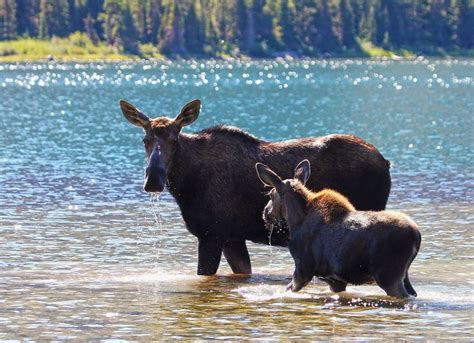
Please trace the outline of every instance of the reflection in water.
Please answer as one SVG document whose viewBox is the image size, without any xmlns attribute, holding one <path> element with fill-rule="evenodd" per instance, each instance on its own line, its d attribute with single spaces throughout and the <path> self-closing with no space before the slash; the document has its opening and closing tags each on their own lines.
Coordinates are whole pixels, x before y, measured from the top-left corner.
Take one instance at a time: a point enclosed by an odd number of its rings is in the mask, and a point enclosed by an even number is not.
<svg viewBox="0 0 474 343">
<path fill-rule="evenodd" d="M 474 63 L 471 59 L 443 61 L 420 59 L 408 62 L 347 60 L 332 60 L 233 62 L 213 61 L 64 64 L 34 64 L 0 65 L 1 111 L 0 158 L 0 339 L 60 340 L 65 339 L 95 340 L 111 338 L 136 340 L 177 339 L 234 339 L 257 338 L 268 340 L 343 338 L 470 339 L 474 309 L 474 287 L 472 225 L 474 218 L 472 175 L 473 140 L 471 112 L 473 107 Z M 353 133 L 375 144 L 392 163 L 393 186 L 388 208 L 403 210 L 417 221 L 423 236 L 421 249 L 410 270 L 410 277 L 420 297 L 403 301 L 386 297 L 377 286 L 351 286 L 343 293 L 334 296 L 323 282 L 315 281 L 297 294 L 284 291 L 294 267 L 287 249 L 249 244 L 255 275 L 249 276 L 232 275 L 224 259 L 216 277 L 196 277 L 196 239 L 186 231 L 176 204 L 168 193 L 153 198 L 142 192 L 144 157 L 140 144 L 141 132 L 129 126 L 122 117 L 117 102 L 120 97 L 128 99 L 150 113 L 174 115 L 185 102 L 196 97 L 203 98 L 204 108 L 193 130 L 221 123 L 237 125 L 267 140 L 340 132 Z"/>
</svg>

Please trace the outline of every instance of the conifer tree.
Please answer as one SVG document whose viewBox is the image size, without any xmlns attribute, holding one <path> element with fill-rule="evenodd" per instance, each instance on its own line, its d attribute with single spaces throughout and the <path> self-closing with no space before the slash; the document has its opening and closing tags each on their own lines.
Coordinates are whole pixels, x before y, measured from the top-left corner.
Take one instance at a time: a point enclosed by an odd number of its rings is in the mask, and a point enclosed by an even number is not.
<svg viewBox="0 0 474 343">
<path fill-rule="evenodd" d="M 17 35 L 20 36 L 26 35 L 32 37 L 38 37 L 38 19 L 40 8 L 39 1 L 35 0 L 16 0 L 16 25 Z"/>
<path fill-rule="evenodd" d="M 0 40 L 10 40 L 16 37 L 16 2 L 12 0 L 0 0 Z"/>
<path fill-rule="evenodd" d="M 40 4 L 39 23 L 39 36 L 42 38 L 46 38 L 50 37 L 54 35 L 63 37 L 70 33 L 70 28 L 68 2 L 67 0 L 41 0 Z"/>
<path fill-rule="evenodd" d="M 103 6 L 103 11 L 100 15 L 100 18 L 103 24 L 104 36 L 106 40 L 107 44 L 114 46 L 119 46 L 123 43 L 120 36 L 120 32 L 122 24 L 124 8 L 124 4 L 123 0 L 105 0 Z"/>
<path fill-rule="evenodd" d="M 337 52 L 339 49 L 339 45 L 335 36 L 332 16 L 330 11 L 330 7 L 329 0 L 322 0 L 321 5 L 316 14 L 316 25 L 318 32 L 317 40 L 316 45 L 319 50 L 324 53 L 333 52 Z"/>
<path fill-rule="evenodd" d="M 459 11 L 459 21 L 457 29 L 457 36 L 458 42 L 460 47 L 468 49 L 474 49 L 474 0 L 458 0 L 457 4 Z"/>
<path fill-rule="evenodd" d="M 356 47 L 355 32 L 354 21 L 354 17 L 351 5 L 349 0 L 340 0 L 340 9 L 342 29 L 342 42 L 343 46 L 350 49 Z"/>
</svg>

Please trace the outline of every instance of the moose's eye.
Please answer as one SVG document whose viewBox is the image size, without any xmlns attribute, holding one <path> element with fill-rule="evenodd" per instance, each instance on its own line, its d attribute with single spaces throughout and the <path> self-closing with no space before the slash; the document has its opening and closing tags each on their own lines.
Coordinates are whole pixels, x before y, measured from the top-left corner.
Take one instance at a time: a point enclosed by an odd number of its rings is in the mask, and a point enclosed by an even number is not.
<svg viewBox="0 0 474 343">
<path fill-rule="evenodd" d="M 144 138 L 143 141 L 143 143 L 145 147 L 145 149 L 149 149 L 150 148 L 152 144 L 152 140 L 149 138 Z"/>
</svg>

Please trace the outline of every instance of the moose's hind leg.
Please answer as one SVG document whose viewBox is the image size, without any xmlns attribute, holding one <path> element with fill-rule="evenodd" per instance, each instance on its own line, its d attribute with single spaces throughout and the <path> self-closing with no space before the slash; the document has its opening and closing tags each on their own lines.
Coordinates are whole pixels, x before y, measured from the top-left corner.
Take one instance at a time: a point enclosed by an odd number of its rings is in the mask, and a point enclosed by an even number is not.
<svg viewBox="0 0 474 343">
<path fill-rule="evenodd" d="M 392 296 L 398 298 L 407 298 L 409 297 L 409 293 L 407 292 L 403 283 L 403 281 L 401 281 L 396 284 L 387 286 L 388 285 L 378 285 L 388 294 L 386 295 Z"/>
<path fill-rule="evenodd" d="M 204 239 L 199 239 L 198 248 L 198 266 L 197 275 L 213 275 L 216 273 L 220 263 L 222 252 L 223 247 L 223 243 L 219 240 L 211 238 Z"/>
<path fill-rule="evenodd" d="M 234 273 L 251 274 L 252 272 L 250 259 L 246 244 L 244 240 L 240 241 L 230 241 L 226 243 L 223 248 L 223 252 L 226 259 L 231 268 Z"/>
<path fill-rule="evenodd" d="M 385 272 L 387 273 L 377 275 L 375 276 L 376 282 L 387 294 L 387 295 L 399 298 L 405 298 L 409 297 L 409 294 L 405 288 L 404 281 L 404 276 L 400 277 L 395 277 L 389 273 L 390 271 Z"/>
</svg>

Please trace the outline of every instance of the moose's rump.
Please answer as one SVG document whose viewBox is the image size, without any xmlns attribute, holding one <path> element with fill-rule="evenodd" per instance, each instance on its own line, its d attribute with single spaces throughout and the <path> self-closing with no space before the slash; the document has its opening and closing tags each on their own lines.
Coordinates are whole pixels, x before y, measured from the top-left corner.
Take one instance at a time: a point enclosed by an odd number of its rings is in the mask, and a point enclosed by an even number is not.
<svg viewBox="0 0 474 343">
<path fill-rule="evenodd" d="M 391 182 L 389 169 L 390 164 L 374 146 L 354 136 L 348 135 L 329 135 L 322 137 L 286 141 L 275 143 L 270 143 L 270 152 L 262 162 L 266 164 L 284 178 L 292 177 L 294 166 L 304 159 L 308 159 L 311 164 L 311 175 L 306 186 L 311 190 L 318 191 L 327 188 L 336 190 L 346 196 L 357 210 L 372 210 L 377 211 L 385 209 L 391 186 Z"/>
</svg>

